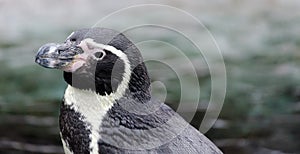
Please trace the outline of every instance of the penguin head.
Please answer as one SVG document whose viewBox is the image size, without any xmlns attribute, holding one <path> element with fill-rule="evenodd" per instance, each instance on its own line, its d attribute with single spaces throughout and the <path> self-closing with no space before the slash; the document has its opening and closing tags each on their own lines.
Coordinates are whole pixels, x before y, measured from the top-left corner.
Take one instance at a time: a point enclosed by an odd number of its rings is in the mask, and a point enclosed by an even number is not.
<svg viewBox="0 0 300 154">
<path fill-rule="evenodd" d="M 121 33 L 110 29 L 102 28 L 91 28 L 89 29 L 83 29 L 72 32 L 65 42 L 60 44 L 54 43 L 44 44 L 39 50 L 36 56 L 36 63 L 44 67 L 59 69 L 64 71 L 64 78 L 67 83 L 72 86 L 81 89 L 96 91 L 99 95 L 106 95 L 118 91 L 118 89 L 128 90 L 132 92 L 148 92 L 149 86 L 149 79 L 146 68 L 143 62 L 142 56 L 136 46 L 127 38 Z"/>
</svg>

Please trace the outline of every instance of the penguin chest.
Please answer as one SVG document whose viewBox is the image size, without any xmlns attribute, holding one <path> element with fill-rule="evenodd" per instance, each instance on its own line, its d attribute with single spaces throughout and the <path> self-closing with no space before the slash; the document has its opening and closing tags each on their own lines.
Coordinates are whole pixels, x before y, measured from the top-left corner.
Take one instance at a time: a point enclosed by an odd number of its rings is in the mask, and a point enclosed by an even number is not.
<svg viewBox="0 0 300 154">
<path fill-rule="evenodd" d="M 64 147 L 68 148 L 66 151 L 68 150 L 74 153 L 98 153 L 98 142 L 101 137 L 99 133 L 102 120 L 112 105 L 114 100 L 106 97 L 100 96 L 91 91 L 81 90 L 68 86 L 65 92 L 64 99 L 61 109 L 60 118 L 60 124 L 61 136 L 63 141 Z"/>
</svg>

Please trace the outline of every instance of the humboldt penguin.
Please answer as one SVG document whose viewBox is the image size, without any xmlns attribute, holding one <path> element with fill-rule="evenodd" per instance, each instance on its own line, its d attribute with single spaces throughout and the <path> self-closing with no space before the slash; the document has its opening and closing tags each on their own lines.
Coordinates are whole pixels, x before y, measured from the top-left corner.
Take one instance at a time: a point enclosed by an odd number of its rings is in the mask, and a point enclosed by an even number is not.
<svg viewBox="0 0 300 154">
<path fill-rule="evenodd" d="M 35 62 L 44 67 L 49 68 L 59 69 L 63 71 L 63 77 L 68 85 L 65 91 L 60 110 L 59 122 L 61 138 L 65 153 L 84 154 L 108 154 L 112 153 L 119 154 L 142 154 L 146 153 L 157 154 L 201 154 L 222 153 L 214 144 L 196 129 L 189 124 L 172 109 L 165 104 L 151 97 L 150 88 L 150 79 L 141 54 L 136 46 L 123 34 L 114 30 L 103 28 L 89 28 L 77 30 L 71 33 L 63 43 L 49 43 L 42 46 L 36 55 Z"/>
</svg>

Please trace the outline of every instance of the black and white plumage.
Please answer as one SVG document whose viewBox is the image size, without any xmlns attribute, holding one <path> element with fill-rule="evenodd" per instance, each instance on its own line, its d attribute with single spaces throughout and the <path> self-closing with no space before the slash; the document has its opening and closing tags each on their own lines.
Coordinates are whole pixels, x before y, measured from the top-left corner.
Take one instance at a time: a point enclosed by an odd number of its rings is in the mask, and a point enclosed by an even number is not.
<svg viewBox="0 0 300 154">
<path fill-rule="evenodd" d="M 65 92 L 60 112 L 60 132 L 65 152 L 78 154 L 85 153 L 162 153 L 176 153 L 180 154 L 185 153 L 222 153 L 217 147 L 202 134 L 181 118 L 178 114 L 165 104 L 151 98 L 150 91 L 150 80 L 141 55 L 136 46 L 121 33 L 109 29 L 99 28 L 93 28 L 89 29 L 83 29 L 73 32 L 66 40 L 63 44 L 50 43 L 41 47 L 36 57 L 36 62 L 44 67 L 60 69 L 64 71 L 64 79 L 69 84 Z"/>
</svg>

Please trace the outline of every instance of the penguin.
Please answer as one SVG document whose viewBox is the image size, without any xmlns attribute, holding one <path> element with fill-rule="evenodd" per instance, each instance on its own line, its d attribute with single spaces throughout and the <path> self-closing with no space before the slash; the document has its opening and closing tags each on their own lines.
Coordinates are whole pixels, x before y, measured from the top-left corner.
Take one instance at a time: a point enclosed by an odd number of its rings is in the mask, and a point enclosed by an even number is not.
<svg viewBox="0 0 300 154">
<path fill-rule="evenodd" d="M 196 129 L 187 122 L 171 108 L 165 104 L 151 97 L 150 90 L 150 79 L 140 51 L 125 35 L 115 30 L 104 28 L 87 28 L 72 32 L 63 43 L 49 43 L 44 45 L 39 49 L 35 58 L 36 63 L 46 68 L 63 70 L 63 77 L 67 85 L 61 104 L 59 119 L 60 134 L 64 150 L 66 154 L 138 154 L 150 153 L 155 154 L 218 154 L 223 153 L 212 142 Z"/>
</svg>

